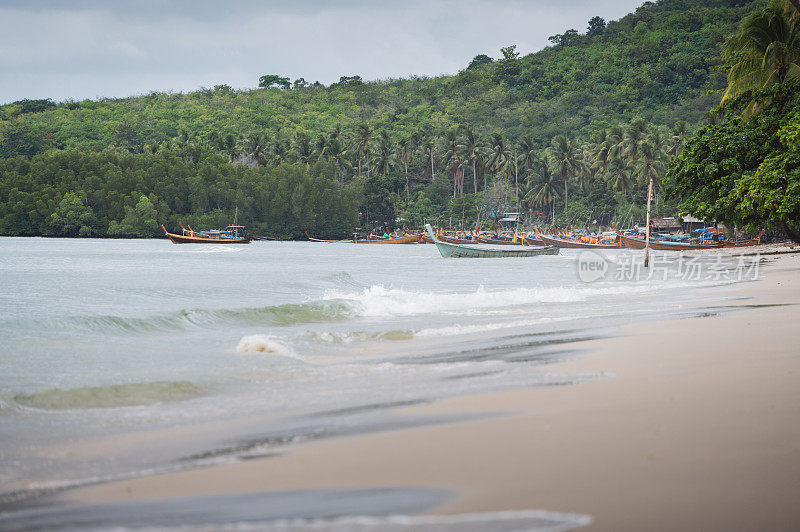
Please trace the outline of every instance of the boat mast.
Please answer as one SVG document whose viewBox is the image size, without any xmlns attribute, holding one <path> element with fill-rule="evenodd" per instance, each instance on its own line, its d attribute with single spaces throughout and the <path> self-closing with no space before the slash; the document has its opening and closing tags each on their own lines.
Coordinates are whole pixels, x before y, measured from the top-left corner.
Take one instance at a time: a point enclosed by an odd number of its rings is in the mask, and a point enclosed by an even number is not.
<svg viewBox="0 0 800 532">
<path fill-rule="evenodd" d="M 646 268 L 649 267 L 649 259 L 650 237 L 650 222 L 651 204 L 651 200 L 653 185 L 653 177 L 651 176 L 649 181 L 647 199 L 646 224 L 646 238 L 644 267 Z"/>
</svg>

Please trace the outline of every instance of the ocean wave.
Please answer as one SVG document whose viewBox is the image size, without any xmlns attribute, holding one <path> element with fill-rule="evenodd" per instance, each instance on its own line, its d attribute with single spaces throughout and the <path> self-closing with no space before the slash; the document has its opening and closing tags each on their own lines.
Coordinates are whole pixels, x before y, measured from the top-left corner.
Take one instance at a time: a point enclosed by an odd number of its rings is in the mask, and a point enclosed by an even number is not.
<svg viewBox="0 0 800 532">
<path fill-rule="evenodd" d="M 632 285 L 604 287 L 523 287 L 491 291 L 481 287 L 472 292 L 445 293 L 414 291 L 386 288 L 382 285 L 374 285 L 358 293 L 343 293 L 335 291 L 326 294 L 325 300 L 344 302 L 350 302 L 356 307 L 358 315 L 369 317 L 383 317 L 410 316 L 428 314 L 446 314 L 487 313 L 506 308 L 541 303 L 568 303 L 585 301 L 593 297 L 647 292 L 655 289 L 650 285 Z"/>
<path fill-rule="evenodd" d="M 665 288 L 651 285 L 629 284 L 628 285 L 576 287 L 523 287 L 499 290 L 487 290 L 481 286 L 475 291 L 445 293 L 387 288 L 382 285 L 374 285 L 355 292 L 328 291 L 321 299 L 306 302 L 258 307 L 211 309 L 184 309 L 172 312 L 144 317 L 128 317 L 109 315 L 93 315 L 40 318 L 16 318 L 0 320 L 0 325 L 31 325 L 43 330 L 71 330 L 95 332 L 128 333 L 181 330 L 231 325 L 254 325 L 285 326 L 343 321 L 358 317 L 385 318 L 433 314 L 448 315 L 478 315 L 507 314 L 509 308 L 545 303 L 574 303 L 600 297 L 641 293 Z M 390 339 L 394 333 L 389 333 L 385 339 Z"/>
<path fill-rule="evenodd" d="M 9 399 L 13 404 L 23 407 L 45 410 L 60 410 L 138 406 L 167 402 L 175 402 L 190 399 L 204 394 L 206 390 L 187 381 L 159 381 L 144 383 L 131 383 L 103 386 L 83 387 L 63 390 L 56 388 L 30 394 L 17 394 Z"/>
<path fill-rule="evenodd" d="M 185 309 L 169 313 L 145 317 L 126 317 L 110 315 L 88 316 L 73 316 L 50 318 L 35 318 L 30 321 L 36 326 L 43 329 L 70 330 L 83 330 L 91 332 L 133 333 L 142 332 L 179 330 L 237 324 L 286 326 L 296 324 L 341 321 L 357 314 L 358 309 L 352 302 L 342 301 L 314 301 L 305 303 L 233 309 Z"/>
</svg>

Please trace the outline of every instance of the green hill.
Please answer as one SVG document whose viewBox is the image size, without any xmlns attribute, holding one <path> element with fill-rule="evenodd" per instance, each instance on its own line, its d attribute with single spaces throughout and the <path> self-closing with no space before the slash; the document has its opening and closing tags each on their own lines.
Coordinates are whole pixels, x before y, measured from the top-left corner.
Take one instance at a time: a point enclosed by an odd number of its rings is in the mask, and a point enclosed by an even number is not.
<svg viewBox="0 0 800 532">
<path fill-rule="evenodd" d="M 240 91 L 223 85 L 184 94 L 156 93 L 128 98 L 58 102 L 25 100 L 0 107 L 0 234 L 158 234 L 151 217 L 170 225 L 193 218 L 196 223 L 221 223 L 238 205 L 243 220 L 260 232 L 296 238 L 309 228 L 329 235 L 349 233 L 354 224 L 368 225 L 391 224 L 398 215 L 414 221 L 457 214 L 467 219 L 488 208 L 487 199 L 473 194 L 505 180 L 527 209 L 560 214 L 563 222 L 635 212 L 631 203 L 642 190 L 631 158 L 629 186 L 611 185 L 605 167 L 596 164 L 598 137 L 614 126 L 636 125 L 644 137 L 661 139 L 660 151 L 668 152 L 669 129 L 685 121 L 692 130 L 718 102 L 726 77 L 718 69 L 721 44 L 745 16 L 765 2 L 666 0 L 646 4 L 616 22 L 595 18 L 586 34 L 571 29 L 551 38 L 552 46 L 520 58 L 511 45 L 498 61 L 479 55 L 458 75 L 365 82 L 352 75 L 329 87 L 297 81 L 288 88 L 274 87 Z M 534 162 L 557 134 L 573 138 L 584 167 L 569 170 L 576 207 L 555 210 L 555 201 L 532 201 L 545 179 Z M 319 205 L 330 192 L 311 200 L 305 180 L 320 181 L 348 211 L 330 220 L 330 208 Z M 288 202 L 278 219 L 269 217 L 251 199 L 265 195 Z M 126 212 L 134 212 L 144 196 L 154 211 L 139 222 L 125 223 Z M 83 221 L 64 223 L 64 215 L 53 216 L 67 197 L 63 208 L 83 212 Z M 465 152 L 465 143 L 477 145 L 471 156 Z"/>
</svg>

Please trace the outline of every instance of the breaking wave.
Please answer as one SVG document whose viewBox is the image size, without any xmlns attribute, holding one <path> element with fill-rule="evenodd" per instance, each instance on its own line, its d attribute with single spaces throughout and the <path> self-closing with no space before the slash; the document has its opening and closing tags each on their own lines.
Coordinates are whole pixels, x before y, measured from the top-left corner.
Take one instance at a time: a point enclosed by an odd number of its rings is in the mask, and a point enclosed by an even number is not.
<svg viewBox="0 0 800 532">
<path fill-rule="evenodd" d="M 360 293 L 346 294 L 331 292 L 327 294 L 325 300 L 350 302 L 356 307 L 358 315 L 372 317 L 411 316 L 425 314 L 453 314 L 478 313 L 517 306 L 540 303 L 566 303 L 584 301 L 592 297 L 613 294 L 637 293 L 654 290 L 648 286 L 627 286 L 580 288 L 552 287 L 548 288 L 534 287 L 524 287 L 494 291 L 487 291 L 481 286 L 474 292 L 456 293 L 421 292 L 386 288 L 382 285 L 373 285 Z"/>
<path fill-rule="evenodd" d="M 47 410 L 61 410 L 137 406 L 147 405 L 166 402 L 175 402 L 190 399 L 204 394 L 206 390 L 186 381 L 160 381 L 145 383 L 130 383 L 106 386 L 84 387 L 63 390 L 56 388 L 30 394 L 18 394 L 12 397 L 10 401 L 19 406 Z"/>
<path fill-rule="evenodd" d="M 360 291 L 347 293 L 334 291 L 328 292 L 322 299 L 299 303 L 259 307 L 224 309 L 190 309 L 146 317 L 126 317 L 110 315 L 45 318 L 32 318 L 34 325 L 46 329 L 120 333 L 179 330 L 231 325 L 253 325 L 286 326 L 301 324 L 343 321 L 357 317 L 396 317 L 432 314 L 493 314 L 508 308 L 543 303 L 567 303 L 584 301 L 593 297 L 653 291 L 653 286 L 639 285 L 604 287 L 528 287 L 491 291 L 481 287 L 471 292 L 449 293 L 429 292 L 386 288 L 382 285 L 374 285 Z M 1 320 L 8 323 L 13 320 Z"/>
</svg>

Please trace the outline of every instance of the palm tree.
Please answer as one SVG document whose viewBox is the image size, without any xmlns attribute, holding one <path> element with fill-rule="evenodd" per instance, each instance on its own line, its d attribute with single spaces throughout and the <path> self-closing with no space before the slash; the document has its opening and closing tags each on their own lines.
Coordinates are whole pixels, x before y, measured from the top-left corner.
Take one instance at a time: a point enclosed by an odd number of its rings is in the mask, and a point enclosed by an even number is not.
<svg viewBox="0 0 800 532">
<path fill-rule="evenodd" d="M 265 134 L 253 133 L 247 139 L 245 145 L 246 152 L 255 160 L 258 165 L 262 164 L 265 150 L 267 149 L 269 142 L 268 138 Z"/>
<path fill-rule="evenodd" d="M 568 206 L 568 179 L 573 176 L 578 163 L 578 150 L 573 140 L 568 138 L 563 135 L 558 135 L 552 139 L 551 146 L 546 149 L 549 156 L 549 163 L 552 167 L 553 171 L 559 174 L 564 184 L 564 188 L 565 210 Z"/>
<path fill-rule="evenodd" d="M 687 137 L 687 124 L 683 121 L 678 121 L 672 129 L 667 152 L 670 155 L 676 157 L 682 153 Z"/>
<path fill-rule="evenodd" d="M 344 178 L 346 170 L 348 166 L 347 151 L 338 136 L 328 140 L 326 147 L 326 156 L 332 160 L 337 167 L 338 171 L 340 188 L 344 186 Z"/>
<path fill-rule="evenodd" d="M 220 146 L 224 152 L 225 151 L 229 158 L 232 163 L 238 154 L 238 148 L 237 141 L 236 137 L 232 134 L 228 134 L 220 138 Z"/>
<path fill-rule="evenodd" d="M 464 160 L 470 162 L 473 168 L 473 176 L 474 192 L 478 193 L 478 187 L 477 170 L 478 162 L 481 158 L 482 149 L 483 149 L 480 141 L 469 127 L 463 125 L 462 129 L 462 133 L 464 140 L 461 146 L 462 153 Z"/>
<path fill-rule="evenodd" d="M 459 156 L 460 152 L 460 146 L 458 140 L 458 133 L 457 129 L 450 129 L 445 134 L 442 145 L 442 164 L 444 168 L 450 172 L 453 178 L 453 198 L 457 197 L 460 181 L 463 185 L 463 163 Z"/>
<path fill-rule="evenodd" d="M 355 134 L 355 147 L 358 158 L 358 175 L 361 176 L 361 171 L 362 167 L 361 162 L 363 158 L 366 162 L 365 165 L 368 179 L 370 174 L 370 161 L 369 157 L 372 137 L 372 131 L 368 124 L 359 124 Z"/>
<path fill-rule="evenodd" d="M 327 155 L 328 142 L 328 138 L 323 134 L 319 134 L 315 142 L 314 153 L 315 159 L 319 160 L 323 158 Z"/>
<path fill-rule="evenodd" d="M 314 151 L 312 147 L 310 137 L 305 132 L 299 132 L 295 135 L 294 142 L 294 146 L 297 156 L 297 162 L 305 164 L 307 170 L 313 157 Z"/>
<path fill-rule="evenodd" d="M 723 102 L 733 99 L 750 90 L 755 90 L 788 80 L 800 80 L 800 24 L 795 16 L 789 17 L 786 10 L 778 4 L 771 4 L 764 9 L 745 18 L 736 34 L 729 38 L 725 47 L 725 57 L 733 63 L 728 73 L 728 86 L 722 98 Z"/>
<path fill-rule="evenodd" d="M 420 147 L 423 155 L 426 161 L 426 167 L 429 166 L 431 174 L 431 181 L 435 180 L 435 167 L 434 167 L 436 148 L 436 139 L 434 136 L 430 136 L 424 139 Z"/>
<path fill-rule="evenodd" d="M 634 162 L 638 157 L 639 147 L 645 139 L 646 127 L 646 122 L 640 118 L 636 118 L 626 127 L 620 144 L 623 152 L 630 162 Z"/>
<path fill-rule="evenodd" d="M 410 193 L 409 186 L 409 180 L 408 165 L 413 159 L 413 154 L 417 149 L 419 143 L 417 133 L 413 133 L 409 136 L 400 140 L 400 159 L 404 166 L 406 181 L 406 196 L 408 197 Z"/>
<path fill-rule="evenodd" d="M 553 166 L 552 161 L 549 160 L 550 157 L 546 151 L 542 157 L 536 160 L 532 167 L 532 171 L 528 179 L 532 182 L 529 186 L 528 192 L 523 196 L 523 200 L 529 204 L 538 207 L 549 207 L 550 212 L 551 224 L 554 217 L 555 202 L 560 194 L 558 188 L 558 176 L 551 170 Z"/>
<path fill-rule="evenodd" d="M 609 162 L 607 174 L 607 178 L 612 188 L 616 191 L 626 195 L 631 191 L 633 184 L 629 167 L 624 158 L 620 156 L 617 156 L 610 159 Z"/>
<path fill-rule="evenodd" d="M 272 151 L 271 156 L 273 164 L 277 166 L 286 162 L 290 151 L 288 141 L 283 140 L 278 138 L 273 141 L 272 146 Z"/>
<path fill-rule="evenodd" d="M 498 133 L 493 133 L 489 140 L 489 144 L 490 154 L 488 162 L 489 168 L 495 173 L 503 173 L 507 175 L 510 169 L 510 165 L 512 162 L 512 153 L 504 138 Z"/>
<path fill-rule="evenodd" d="M 386 175 L 391 169 L 391 157 L 393 152 L 393 148 L 391 139 L 386 131 L 381 131 L 378 137 L 378 160 L 376 170 L 379 175 Z"/>
<path fill-rule="evenodd" d="M 650 142 L 643 142 L 640 146 L 640 154 L 639 158 L 635 163 L 634 167 L 642 183 L 646 183 L 652 179 L 654 186 L 654 191 L 658 186 L 660 189 L 661 178 L 664 174 L 666 168 L 662 154 Z M 656 194 L 656 205 L 658 205 L 658 197 Z"/>
</svg>

